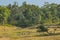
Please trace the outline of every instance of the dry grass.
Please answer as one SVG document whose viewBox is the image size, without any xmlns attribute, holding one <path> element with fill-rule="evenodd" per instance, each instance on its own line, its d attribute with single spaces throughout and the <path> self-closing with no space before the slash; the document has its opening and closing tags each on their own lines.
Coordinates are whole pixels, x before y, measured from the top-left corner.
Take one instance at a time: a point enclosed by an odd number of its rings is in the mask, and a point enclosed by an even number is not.
<svg viewBox="0 0 60 40">
<path fill-rule="evenodd" d="M 14 38 L 16 37 L 10 38 L 0 38 L 0 40 L 60 40 L 60 35 L 55 35 L 57 36 L 50 36 L 38 37 L 22 37 Z"/>
<path fill-rule="evenodd" d="M 36 33 L 37 29 L 30 29 L 26 28 L 24 29 L 17 27 L 4 26 L 6 27 L 3 26 L 0 26 L 0 40 L 60 40 L 60 35 L 55 35 L 49 36 L 40 36 L 44 34 L 42 32 L 38 33 L 37 32 Z M 60 33 L 60 28 L 57 28 L 56 33 Z M 45 35 L 47 34 L 45 31 Z"/>
</svg>

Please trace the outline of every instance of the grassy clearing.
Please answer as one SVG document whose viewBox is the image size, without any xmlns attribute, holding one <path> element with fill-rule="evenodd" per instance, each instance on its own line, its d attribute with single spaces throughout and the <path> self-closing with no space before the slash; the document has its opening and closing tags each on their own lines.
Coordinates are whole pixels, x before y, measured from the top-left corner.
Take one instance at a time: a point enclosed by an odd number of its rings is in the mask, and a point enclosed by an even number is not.
<svg viewBox="0 0 60 40">
<path fill-rule="evenodd" d="M 55 31 L 56 34 L 47 35 L 49 34 L 46 32 L 45 31 L 43 35 L 43 32 L 38 33 L 37 31 L 36 33 L 37 29 L 33 28 L 35 29 L 24 28 L 24 29 L 17 27 L 5 26 L 5 29 L 4 26 L 0 26 L 0 39 L 3 40 L 3 39 L 10 40 L 60 40 L 60 28 L 57 28 L 56 33 Z M 44 37 L 44 35 L 45 35 L 45 36 Z"/>
</svg>

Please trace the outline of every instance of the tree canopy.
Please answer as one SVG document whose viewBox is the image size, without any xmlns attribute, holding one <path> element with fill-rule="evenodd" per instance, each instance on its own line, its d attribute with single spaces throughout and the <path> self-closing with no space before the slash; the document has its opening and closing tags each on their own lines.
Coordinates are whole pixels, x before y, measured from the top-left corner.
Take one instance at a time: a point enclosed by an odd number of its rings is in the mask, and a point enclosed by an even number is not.
<svg viewBox="0 0 60 40">
<path fill-rule="evenodd" d="M 15 1 L 13 5 L 10 4 L 6 6 L 0 6 L 0 23 L 3 24 L 1 23 L 7 24 L 5 23 L 9 24 L 21 27 L 28 27 L 34 25 L 40 24 L 43 23 L 45 25 L 58 24 L 60 23 L 60 4 L 57 4 L 53 3 L 49 4 L 48 2 L 46 3 L 45 4 L 45 5 L 40 7 L 35 5 L 26 4 L 26 2 L 22 2 L 24 3 L 20 6 L 18 6 L 18 5 Z"/>
</svg>

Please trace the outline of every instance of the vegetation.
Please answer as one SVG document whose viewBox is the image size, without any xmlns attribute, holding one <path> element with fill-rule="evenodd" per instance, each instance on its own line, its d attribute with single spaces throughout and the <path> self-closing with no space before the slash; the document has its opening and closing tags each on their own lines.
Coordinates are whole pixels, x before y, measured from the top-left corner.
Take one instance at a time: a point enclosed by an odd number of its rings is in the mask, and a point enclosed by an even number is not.
<svg viewBox="0 0 60 40">
<path fill-rule="evenodd" d="M 60 4 L 57 4 L 53 3 L 49 4 L 47 1 L 44 6 L 39 7 L 34 5 L 26 4 L 26 2 L 23 2 L 22 6 L 18 6 L 18 5 L 15 1 L 13 5 L 10 4 L 6 6 L 0 6 L 0 23 L 1 25 L 5 24 L 16 25 L 14 26 L 25 27 L 23 28 L 28 27 L 39 24 L 44 23 L 44 25 L 51 25 L 60 24 Z"/>
<path fill-rule="evenodd" d="M 5 5 L 7 6 L 1 6 L 0 4 L 0 40 L 60 40 L 60 4 L 57 4 L 53 3 L 49 4 L 48 2 L 44 3 L 46 4 L 40 7 L 35 5 L 26 4 L 28 3 L 24 2 L 23 3 L 20 7 L 17 3 L 18 2 L 14 2 L 13 6 L 12 4 Z M 51 28 L 49 27 L 48 28 L 44 26 L 49 26 L 51 25 L 58 25 L 56 28 L 52 27 Z M 56 36 L 53 36 L 54 35 Z"/>
<path fill-rule="evenodd" d="M 48 32 L 48 28 L 44 27 L 44 25 L 40 25 L 38 28 L 38 32 Z"/>
<path fill-rule="evenodd" d="M 9 25 L 11 26 L 5 26 L 4 30 L 5 28 L 5 32 L 3 29 L 4 26 L 0 26 L 0 40 L 60 40 L 60 28 L 57 28 L 56 32 L 55 30 L 55 34 L 51 34 L 49 36 L 47 32 L 44 32 L 44 35 L 43 32 L 37 32 L 37 29 L 35 28 L 32 29 L 28 28 L 23 28 L 25 29 L 18 27 L 13 26 Z M 50 29 L 52 29 L 51 27 Z"/>
</svg>

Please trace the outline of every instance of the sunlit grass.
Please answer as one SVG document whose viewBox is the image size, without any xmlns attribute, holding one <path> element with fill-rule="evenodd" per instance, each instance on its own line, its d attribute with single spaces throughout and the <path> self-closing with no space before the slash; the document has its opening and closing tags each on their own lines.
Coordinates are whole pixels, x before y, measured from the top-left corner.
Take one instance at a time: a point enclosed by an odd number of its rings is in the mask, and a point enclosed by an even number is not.
<svg viewBox="0 0 60 40">
<path fill-rule="evenodd" d="M 37 29 L 36 28 L 32 29 L 27 28 L 21 29 L 23 28 L 12 26 L 14 27 L 8 26 L 0 26 L 0 38 L 9 38 L 11 40 L 18 40 L 16 39 L 21 40 L 19 39 L 24 40 L 25 39 L 26 40 L 60 40 L 60 33 L 59 35 L 60 31 L 60 27 L 59 29 L 58 27 L 56 33 L 58 34 L 52 35 L 54 34 L 50 34 L 53 36 L 48 35 L 47 31 L 46 33 L 45 31 L 43 35 L 43 32 L 39 32 L 41 33 L 37 32 Z M 48 39 L 46 39 L 46 38 L 47 38 Z"/>
</svg>

